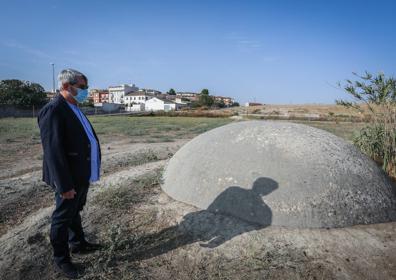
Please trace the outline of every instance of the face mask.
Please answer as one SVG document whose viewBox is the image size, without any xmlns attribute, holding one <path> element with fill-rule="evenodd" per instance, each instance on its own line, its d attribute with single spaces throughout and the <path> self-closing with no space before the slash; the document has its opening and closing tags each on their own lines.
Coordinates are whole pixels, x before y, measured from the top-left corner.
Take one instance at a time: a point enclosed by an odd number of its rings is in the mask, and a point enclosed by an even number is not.
<svg viewBox="0 0 396 280">
<path fill-rule="evenodd" d="M 77 94 L 75 97 L 72 93 L 72 97 L 79 103 L 82 103 L 87 99 L 88 95 L 88 90 L 86 89 L 75 88 L 77 89 Z"/>
</svg>

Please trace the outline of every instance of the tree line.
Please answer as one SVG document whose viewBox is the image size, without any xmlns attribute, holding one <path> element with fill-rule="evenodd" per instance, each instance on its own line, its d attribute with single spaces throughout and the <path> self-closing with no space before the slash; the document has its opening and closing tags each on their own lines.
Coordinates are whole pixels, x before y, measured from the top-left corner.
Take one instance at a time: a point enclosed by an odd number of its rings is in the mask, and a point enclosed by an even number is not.
<svg viewBox="0 0 396 280">
<path fill-rule="evenodd" d="M 24 107 L 39 106 L 44 104 L 48 101 L 46 93 L 44 89 L 40 84 L 27 81 L 23 81 L 16 79 L 10 79 L 6 80 L 0 80 L 0 104 L 12 105 L 20 107 Z"/>
</svg>

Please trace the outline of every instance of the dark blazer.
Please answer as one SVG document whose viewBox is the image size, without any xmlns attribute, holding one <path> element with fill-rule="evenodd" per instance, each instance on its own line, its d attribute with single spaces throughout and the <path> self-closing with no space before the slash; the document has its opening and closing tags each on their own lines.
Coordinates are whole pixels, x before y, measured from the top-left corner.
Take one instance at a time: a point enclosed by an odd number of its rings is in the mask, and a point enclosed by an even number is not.
<svg viewBox="0 0 396 280">
<path fill-rule="evenodd" d="M 55 98 L 44 106 L 40 111 L 38 115 L 38 122 L 44 155 L 43 158 L 43 180 L 55 190 L 61 193 L 84 186 L 88 186 L 91 173 L 91 158 L 90 142 L 82 125 L 62 95 L 58 94 Z M 99 157 L 101 158 L 100 144 L 96 134 L 91 124 L 91 128 L 98 143 L 99 149 Z"/>
</svg>

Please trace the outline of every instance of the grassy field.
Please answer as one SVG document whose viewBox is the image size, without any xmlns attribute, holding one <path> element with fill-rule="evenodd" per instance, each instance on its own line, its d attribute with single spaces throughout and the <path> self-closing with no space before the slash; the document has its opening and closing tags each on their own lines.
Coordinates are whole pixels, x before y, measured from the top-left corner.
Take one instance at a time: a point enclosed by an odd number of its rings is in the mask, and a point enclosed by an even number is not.
<svg viewBox="0 0 396 280">
<path fill-rule="evenodd" d="M 334 134 L 348 141 L 352 141 L 354 135 L 359 132 L 359 130 L 367 125 L 366 123 L 346 122 L 323 121 L 293 121 L 291 122 L 299 123 L 325 130 Z"/>
<path fill-rule="evenodd" d="M 160 142 L 170 142 L 182 138 L 191 138 L 208 130 L 233 122 L 228 118 L 167 117 L 149 116 L 142 117 L 120 116 L 90 116 L 89 118 L 93 125 L 102 143 L 106 143 L 112 141 L 116 138 L 124 139 L 129 138 L 131 142 L 141 142 L 145 143 Z M 15 157 L 28 155 L 30 149 L 37 151 L 40 147 L 40 139 L 38 126 L 36 118 L 4 118 L 0 120 L 0 151 L 3 157 Z M 365 125 L 365 123 L 339 122 L 329 121 L 324 122 L 318 121 L 293 121 L 322 129 L 330 132 L 349 141 L 357 131 Z"/>
<path fill-rule="evenodd" d="M 99 136 L 112 137 L 122 136 L 129 137 L 136 136 L 143 137 L 147 136 L 152 137 L 189 137 L 206 131 L 211 129 L 231 122 L 231 119 L 221 118 L 202 118 L 180 117 L 146 117 L 114 116 L 90 116 L 89 118 L 96 131 Z M 39 140 L 39 131 L 36 118 L 2 118 L 0 121 L 0 143 L 3 144 L 23 141 L 24 142 L 32 139 Z"/>
<path fill-rule="evenodd" d="M 228 118 L 205 118 L 183 117 L 150 117 L 110 116 L 90 116 L 89 118 L 93 125 L 97 134 L 105 139 L 109 137 L 137 137 L 147 141 L 151 138 L 169 138 L 170 140 L 176 138 L 188 138 L 219 126 L 221 126 L 229 123 L 233 121 Z M 39 139 L 39 132 L 37 122 L 35 118 L 2 118 L 0 121 L 0 142 L 2 146 L 8 143 L 28 142 L 32 140 L 35 144 Z M 365 123 L 342 122 L 328 121 L 293 121 L 326 130 L 349 141 L 355 132 L 366 125 Z"/>
<path fill-rule="evenodd" d="M 118 136 L 123 137 L 130 137 L 132 141 L 139 142 L 165 142 L 180 138 L 189 138 L 204 132 L 213 128 L 227 124 L 231 122 L 231 120 L 226 118 L 203 118 L 181 117 L 147 117 L 114 116 L 112 117 L 99 116 L 95 117 L 89 117 L 99 137 L 103 135 L 105 141 L 112 137 Z"/>
<path fill-rule="evenodd" d="M 130 142 L 140 143 L 169 142 L 182 138 L 191 138 L 201 133 L 211 129 L 232 122 L 227 118 L 202 118 L 180 117 L 157 117 L 103 116 L 90 116 L 89 118 L 97 133 L 102 144 L 110 142 L 117 139 L 122 140 L 126 138 L 130 139 Z M 2 118 L 0 121 L 0 150 L 1 156 L 0 167 L 3 167 L 10 162 L 31 156 L 37 157 L 38 152 L 41 148 L 39 131 L 36 118 Z"/>
<path fill-rule="evenodd" d="M 233 120 L 228 118 L 186 117 L 148 116 L 137 117 L 135 116 L 90 116 L 89 118 L 97 133 L 102 145 L 117 140 L 123 140 L 127 139 L 131 143 L 149 143 L 172 142 L 178 139 L 190 139 L 197 135 L 209 130 L 232 122 Z M 41 148 L 39 131 L 36 118 L 2 118 L 0 121 L 0 151 L 1 155 L 0 168 L 6 166 L 10 163 L 28 157 L 34 157 L 40 160 Z M 363 123 L 325 121 L 292 121 L 294 122 L 301 123 L 322 129 L 330 132 L 348 141 L 352 140 L 354 134 L 367 124 Z"/>
</svg>

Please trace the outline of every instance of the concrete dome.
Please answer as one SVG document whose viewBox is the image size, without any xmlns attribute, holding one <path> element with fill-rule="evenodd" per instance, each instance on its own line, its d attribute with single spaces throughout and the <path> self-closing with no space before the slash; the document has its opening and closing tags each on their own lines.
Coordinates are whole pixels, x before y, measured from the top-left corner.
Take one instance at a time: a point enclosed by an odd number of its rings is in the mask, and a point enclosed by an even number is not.
<svg viewBox="0 0 396 280">
<path fill-rule="evenodd" d="M 198 136 L 185 145 L 170 159 L 164 172 L 162 188 L 169 195 L 175 199 L 211 211 L 226 214 L 264 226 L 275 225 L 303 228 L 308 227 L 341 227 L 362 224 L 396 221 L 396 199 L 395 190 L 390 181 L 374 162 L 359 151 L 352 145 L 332 134 L 322 130 L 299 124 L 269 121 L 247 121 L 234 123 L 214 129 Z"/>
</svg>

